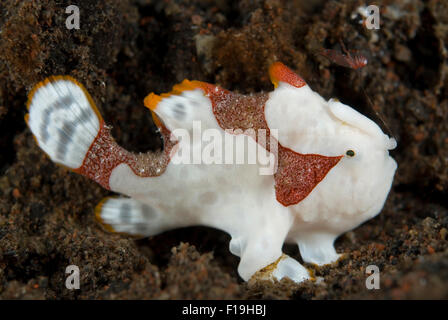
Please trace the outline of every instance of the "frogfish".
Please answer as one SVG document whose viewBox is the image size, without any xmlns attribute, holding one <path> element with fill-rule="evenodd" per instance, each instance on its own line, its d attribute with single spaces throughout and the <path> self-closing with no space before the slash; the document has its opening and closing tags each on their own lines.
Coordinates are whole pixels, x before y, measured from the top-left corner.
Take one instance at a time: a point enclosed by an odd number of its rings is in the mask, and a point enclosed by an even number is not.
<svg viewBox="0 0 448 320">
<path fill-rule="evenodd" d="M 269 67 L 269 75 L 274 87 L 274 91 L 243 95 L 206 82 L 185 80 L 174 86 L 171 92 L 159 95 L 151 93 L 144 100 L 144 104 L 150 111 L 163 141 L 161 150 L 138 153 L 129 152 L 115 142 L 93 99 L 81 83 L 69 76 L 52 76 L 37 84 L 29 94 L 25 119 L 39 146 L 52 161 L 89 178 L 119 195 L 102 199 L 95 209 L 95 217 L 106 230 L 135 237 L 150 237 L 171 229 L 200 225 L 222 230 L 231 236 L 229 251 L 239 257 L 238 273 L 245 282 L 261 273 L 263 279 L 278 280 L 287 277 L 297 283 L 312 278 L 311 272 L 295 259 L 281 252 L 284 243 L 297 243 L 303 262 L 321 265 L 333 263 L 340 258 L 333 245 L 337 237 L 380 213 L 390 190 L 397 164 L 388 152 L 397 145 L 395 140 L 384 133 L 376 123 L 354 109 L 336 99 L 326 100 L 311 89 L 300 76 L 278 61 Z"/>
</svg>

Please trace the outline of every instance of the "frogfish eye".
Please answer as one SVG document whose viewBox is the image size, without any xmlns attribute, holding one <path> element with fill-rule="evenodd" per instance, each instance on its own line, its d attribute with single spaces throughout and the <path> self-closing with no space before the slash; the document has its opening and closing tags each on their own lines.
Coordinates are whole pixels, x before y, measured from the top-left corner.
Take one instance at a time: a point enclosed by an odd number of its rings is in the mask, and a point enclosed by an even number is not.
<svg viewBox="0 0 448 320">
<path fill-rule="evenodd" d="M 355 152 L 352 150 L 347 150 L 346 153 L 346 155 L 350 157 L 354 157 L 355 156 Z"/>
</svg>

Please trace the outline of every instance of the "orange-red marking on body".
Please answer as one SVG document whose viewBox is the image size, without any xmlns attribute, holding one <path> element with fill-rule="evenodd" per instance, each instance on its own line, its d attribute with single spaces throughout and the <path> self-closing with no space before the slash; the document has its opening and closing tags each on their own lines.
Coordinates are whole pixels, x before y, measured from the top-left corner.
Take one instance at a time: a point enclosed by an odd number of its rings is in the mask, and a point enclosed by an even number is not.
<svg viewBox="0 0 448 320">
<path fill-rule="evenodd" d="M 344 156 L 329 157 L 316 154 L 301 154 L 279 145 L 278 155 L 279 163 L 278 169 L 274 176 L 275 182 L 276 199 L 285 206 L 293 205 L 298 203 L 308 196 L 318 183 L 322 181 L 328 173 L 340 160 Z"/>
<path fill-rule="evenodd" d="M 137 176 L 144 177 L 158 176 L 163 173 L 170 160 L 169 154 L 175 143 L 169 140 L 170 131 L 162 126 L 161 133 L 164 140 L 164 149 L 161 154 L 154 152 L 146 154 L 136 154 L 128 151 L 118 145 L 111 135 L 110 130 L 105 124 L 103 120 L 100 121 L 100 129 L 94 141 L 89 149 L 81 167 L 73 170 L 75 172 L 83 175 L 95 181 L 107 189 L 110 189 L 109 179 L 112 172 L 119 164 L 124 163 L 128 165 Z"/>
</svg>

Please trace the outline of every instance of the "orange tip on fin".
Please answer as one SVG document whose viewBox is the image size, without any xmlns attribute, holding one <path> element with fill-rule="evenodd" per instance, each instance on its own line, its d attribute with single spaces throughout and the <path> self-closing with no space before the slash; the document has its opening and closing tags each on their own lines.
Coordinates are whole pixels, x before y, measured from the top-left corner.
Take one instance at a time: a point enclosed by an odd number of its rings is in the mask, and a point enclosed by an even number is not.
<svg viewBox="0 0 448 320">
<path fill-rule="evenodd" d="M 194 80 L 195 81 L 191 81 L 185 78 L 181 83 L 174 85 L 171 91 L 167 93 L 163 93 L 159 95 L 152 93 L 145 97 L 144 101 L 144 105 L 152 111 L 154 111 L 157 109 L 157 105 L 165 98 L 175 95 L 181 95 L 185 91 L 189 91 L 197 89 L 201 89 L 205 91 L 205 89 L 207 84 L 203 82 Z"/>
<path fill-rule="evenodd" d="M 154 93 L 150 93 L 144 100 L 144 105 L 152 111 L 155 111 L 159 102 L 162 100 L 162 97 Z"/>
<path fill-rule="evenodd" d="M 191 81 L 187 79 L 185 79 L 179 84 L 177 84 L 173 86 L 172 91 L 166 94 L 162 94 L 167 96 L 174 95 L 179 95 L 183 93 L 181 92 L 194 90 L 199 88 L 200 89 L 204 89 L 204 83 L 200 81 L 196 81 L 196 80 Z"/>
<path fill-rule="evenodd" d="M 295 73 L 290 69 L 280 62 L 275 62 L 270 66 L 269 70 L 269 74 L 271 81 L 274 85 L 275 88 L 277 88 L 280 82 L 284 82 L 298 88 L 303 87 L 306 83 L 300 76 Z"/>
</svg>

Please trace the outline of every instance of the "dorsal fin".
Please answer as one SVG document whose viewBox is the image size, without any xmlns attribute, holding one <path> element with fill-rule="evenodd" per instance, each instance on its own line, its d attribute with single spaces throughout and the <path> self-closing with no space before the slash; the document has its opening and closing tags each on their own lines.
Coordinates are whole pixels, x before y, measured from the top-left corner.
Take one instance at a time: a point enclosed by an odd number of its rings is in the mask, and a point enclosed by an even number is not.
<svg viewBox="0 0 448 320">
<path fill-rule="evenodd" d="M 204 82 L 193 80 L 195 81 L 191 81 L 187 79 L 185 79 L 179 84 L 174 85 L 171 91 L 167 93 L 163 93 L 159 95 L 155 94 L 156 93 L 151 93 L 145 97 L 144 101 L 144 105 L 152 111 L 153 111 L 157 108 L 157 104 L 164 98 L 169 97 L 173 95 L 179 95 L 183 93 L 181 92 L 197 89 L 199 88 L 204 90 L 205 93 L 206 88 L 210 84 Z"/>
<path fill-rule="evenodd" d="M 280 62 L 275 62 L 270 66 L 269 71 L 269 75 L 272 83 L 274 84 L 275 88 L 277 88 L 280 82 L 284 82 L 298 88 L 303 87 L 306 83 L 300 76 L 295 73 L 290 69 Z"/>
<path fill-rule="evenodd" d="M 159 95 L 155 94 L 156 93 L 151 93 L 146 96 L 144 100 L 144 105 L 150 110 L 154 123 L 161 131 L 164 126 L 160 119 L 155 111 L 159 103 L 165 98 L 175 95 L 181 95 L 182 92 L 196 89 L 201 88 L 205 93 L 206 83 L 199 81 L 192 81 L 185 79 L 179 84 L 174 85 L 171 91 L 167 93 L 163 93 Z"/>
</svg>

